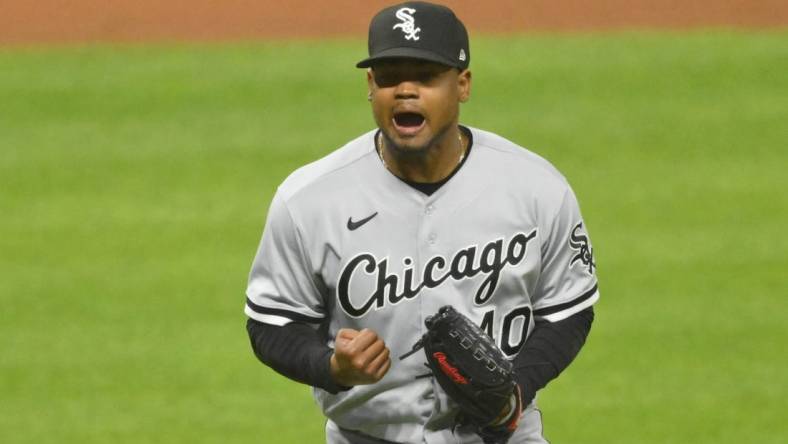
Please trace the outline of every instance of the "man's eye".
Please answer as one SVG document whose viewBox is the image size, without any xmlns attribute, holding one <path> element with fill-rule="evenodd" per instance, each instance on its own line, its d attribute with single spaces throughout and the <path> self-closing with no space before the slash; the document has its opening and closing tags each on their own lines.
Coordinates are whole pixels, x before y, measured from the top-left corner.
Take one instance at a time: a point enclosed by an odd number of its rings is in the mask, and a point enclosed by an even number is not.
<svg viewBox="0 0 788 444">
<path fill-rule="evenodd" d="M 424 73 L 419 73 L 417 76 L 418 81 L 424 83 L 428 83 L 433 80 L 434 76 L 431 72 L 422 72 Z"/>
<path fill-rule="evenodd" d="M 376 76 L 375 74 L 375 80 L 377 84 L 381 86 L 390 85 L 392 84 L 393 80 L 392 76 L 388 75 L 381 74 L 377 74 Z"/>
<path fill-rule="evenodd" d="M 405 81 L 417 82 L 426 84 L 431 82 L 435 79 L 436 75 L 435 73 L 428 71 L 423 72 L 417 72 L 406 75 L 401 74 L 381 73 L 375 73 L 375 82 L 380 86 L 384 87 L 393 86 Z"/>
</svg>

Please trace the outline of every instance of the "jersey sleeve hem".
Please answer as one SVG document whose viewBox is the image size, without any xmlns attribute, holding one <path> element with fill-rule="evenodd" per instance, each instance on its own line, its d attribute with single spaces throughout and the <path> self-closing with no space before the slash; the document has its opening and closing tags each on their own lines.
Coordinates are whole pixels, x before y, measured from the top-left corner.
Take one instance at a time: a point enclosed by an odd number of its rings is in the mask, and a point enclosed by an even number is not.
<svg viewBox="0 0 788 444">
<path fill-rule="evenodd" d="M 305 315 L 304 314 L 282 309 L 274 309 L 265 307 L 255 304 L 247 297 L 244 311 L 247 316 L 260 322 L 279 326 L 283 326 L 291 322 L 299 322 L 311 324 L 321 323 L 324 319 L 323 317 L 317 317 Z"/>
<path fill-rule="evenodd" d="M 532 312 L 535 318 L 541 320 L 545 320 L 551 322 L 556 322 L 567 318 L 591 306 L 598 301 L 600 295 L 598 289 L 598 284 L 595 283 L 592 288 L 573 300 L 562 304 L 536 309 Z"/>
</svg>

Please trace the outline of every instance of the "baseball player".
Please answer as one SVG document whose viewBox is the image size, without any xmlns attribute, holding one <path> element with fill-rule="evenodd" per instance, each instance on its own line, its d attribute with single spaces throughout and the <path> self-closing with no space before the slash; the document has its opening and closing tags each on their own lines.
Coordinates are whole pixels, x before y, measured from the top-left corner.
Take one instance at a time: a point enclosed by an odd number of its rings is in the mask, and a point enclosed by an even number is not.
<svg viewBox="0 0 788 444">
<path fill-rule="evenodd" d="M 270 205 L 262 239 L 252 265 L 246 295 L 247 328 L 256 357 L 288 378 L 313 386 L 315 399 L 326 416 L 327 443 L 482 443 L 480 436 L 456 427 L 456 403 L 426 374 L 423 358 L 399 359 L 424 332 L 424 319 L 448 304 L 480 326 L 513 364 L 522 404 L 509 403 L 492 426 L 512 423 L 510 443 L 546 443 L 534 395 L 569 365 L 585 342 L 593 320 L 593 305 L 599 298 L 591 243 L 574 194 L 564 177 L 545 159 L 495 134 L 459 124 L 460 105 L 471 97 L 470 50 L 466 28 L 449 8 L 425 2 L 408 2 L 382 9 L 370 22 L 367 58 L 356 65 L 367 70 L 368 98 L 377 127 L 323 158 L 296 170 L 280 185 Z"/>
</svg>

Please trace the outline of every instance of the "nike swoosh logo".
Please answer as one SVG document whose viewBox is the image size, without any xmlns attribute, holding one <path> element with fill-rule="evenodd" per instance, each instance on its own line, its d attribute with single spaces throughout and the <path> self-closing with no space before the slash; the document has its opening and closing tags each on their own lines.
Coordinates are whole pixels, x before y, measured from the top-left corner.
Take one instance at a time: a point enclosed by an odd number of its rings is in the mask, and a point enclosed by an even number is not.
<svg viewBox="0 0 788 444">
<path fill-rule="evenodd" d="M 347 224 L 347 228 L 351 231 L 353 231 L 359 228 L 368 222 L 376 216 L 377 216 L 378 212 L 376 212 L 371 215 L 363 219 L 356 221 L 352 221 L 352 217 L 348 219 Z"/>
</svg>

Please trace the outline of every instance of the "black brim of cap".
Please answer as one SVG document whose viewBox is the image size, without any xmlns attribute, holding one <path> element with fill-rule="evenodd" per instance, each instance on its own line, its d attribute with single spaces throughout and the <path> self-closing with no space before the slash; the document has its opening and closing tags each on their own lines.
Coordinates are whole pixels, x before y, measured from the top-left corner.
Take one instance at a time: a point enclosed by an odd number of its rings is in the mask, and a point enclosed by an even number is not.
<svg viewBox="0 0 788 444">
<path fill-rule="evenodd" d="M 357 68 L 370 68 L 374 63 L 385 60 L 398 59 L 412 59 L 428 61 L 437 63 L 451 67 L 462 68 L 462 66 L 459 62 L 455 62 L 441 56 L 433 52 L 417 48 L 405 47 L 397 47 L 378 52 L 375 56 L 370 57 L 361 61 L 356 64 Z"/>
</svg>

